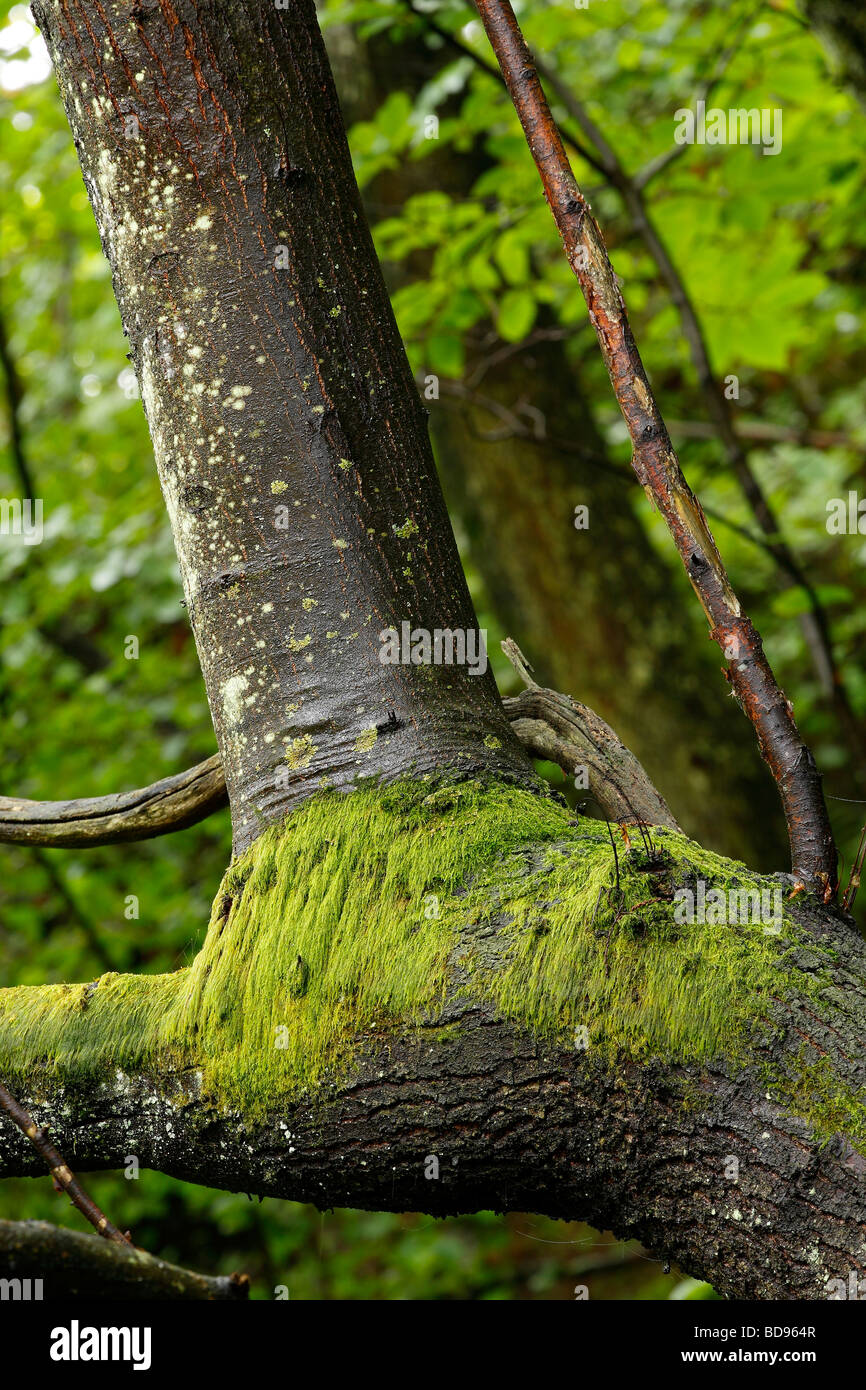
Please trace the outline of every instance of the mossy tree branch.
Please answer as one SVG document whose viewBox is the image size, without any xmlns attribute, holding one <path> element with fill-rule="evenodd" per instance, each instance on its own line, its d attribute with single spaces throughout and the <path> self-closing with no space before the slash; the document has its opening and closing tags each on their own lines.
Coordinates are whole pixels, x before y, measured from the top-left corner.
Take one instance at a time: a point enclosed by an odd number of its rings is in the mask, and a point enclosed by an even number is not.
<svg viewBox="0 0 866 1390">
<path fill-rule="evenodd" d="M 475 621 L 430 459 L 422 417 L 365 226 L 311 0 L 279 12 L 264 0 L 168 0 L 130 8 L 123 0 L 42 0 L 37 9 L 63 92 L 139 374 L 228 784 L 236 844 L 197 959 L 174 974 L 0 990 L 0 1072 L 77 1168 L 112 1167 L 136 1153 L 143 1165 L 211 1185 L 335 1204 L 441 1213 L 493 1207 L 586 1217 L 645 1243 L 737 1296 L 823 1298 L 825 1281 L 864 1267 L 866 947 L 837 915 L 797 898 L 773 934 L 752 921 L 679 923 L 671 908 L 678 886 L 715 882 L 734 896 L 788 890 L 790 879 L 761 880 L 661 827 L 612 849 L 606 827 L 575 817 L 540 787 L 491 682 L 456 668 L 382 667 L 377 631 L 403 617 L 420 627 L 472 627 Z M 0 1129 L 0 1174 L 36 1172 L 23 1135 Z M 274 500 L 287 499 L 289 533 L 274 533 Z M 273 252 L 281 242 L 288 256 L 281 281 Z M 439 1156 L 439 1179 L 424 1177 L 429 1155 Z"/>
<path fill-rule="evenodd" d="M 334 913 L 333 870 L 324 859 L 309 913 L 279 919 L 311 961 L 305 990 L 262 988 L 267 959 L 234 964 L 200 1018 L 206 1027 L 227 1030 L 222 1043 L 183 1060 L 119 1067 L 134 1019 L 116 991 L 117 1027 L 111 1065 L 78 1066 L 65 1076 L 62 1047 L 52 1068 L 33 1068 L 28 1108 L 57 1132 L 72 1162 L 89 1169 L 119 1166 L 134 1152 L 142 1165 L 208 1185 L 333 1205 L 451 1214 L 480 1209 L 531 1210 L 611 1228 L 738 1298 L 821 1299 L 829 1279 L 866 1274 L 866 1123 L 863 1019 L 866 1015 L 866 947 L 822 908 L 794 899 L 780 939 L 731 926 L 669 934 L 654 875 L 640 860 L 640 848 L 619 852 L 625 905 L 618 922 L 611 851 L 551 808 L 535 822 L 535 841 L 513 844 L 496 894 L 442 900 L 443 918 L 424 922 L 422 863 L 398 833 L 374 901 L 360 867 L 382 852 L 358 840 L 351 855 L 332 817 L 321 819 L 319 833 L 337 841 L 332 865 L 344 863 L 346 900 L 326 956 L 315 943 L 324 901 Z M 295 853 L 268 868 L 261 841 L 254 861 L 226 885 L 242 898 L 221 921 L 217 904 L 202 966 L 218 969 L 220 940 L 248 932 L 251 910 L 267 911 L 267 893 L 297 880 Z M 265 1053 L 273 1069 L 302 1063 L 301 1083 L 252 1117 L 247 1104 L 250 1080 L 260 1085 L 269 1025 L 279 1018 L 289 1030 L 288 1047 Z M 419 815 L 433 833 L 426 871 L 454 859 L 449 813 L 435 801 Z M 0 1174 L 35 1173 L 39 1164 L 11 1126 L 0 1129 Z M 565 851 L 578 856 L 580 918 L 551 905 L 563 890 L 555 865 Z M 67 995 L 64 1029 L 82 1045 L 84 1026 L 115 987 L 107 976 L 83 1016 Z M 229 1044 L 244 1016 L 256 1038 L 246 1074 Z M 363 1027 L 333 1029 L 334 1011 L 351 988 Z M 665 834 L 660 840 L 676 858 L 694 856 L 694 873 L 710 873 L 701 851 Z M 400 958 L 394 904 L 413 890 Z M 453 837 L 463 840 L 473 820 L 469 805 L 453 818 Z M 362 924 L 385 919 L 384 937 L 372 944 Z M 531 914 L 532 929 L 513 934 L 514 910 Z M 232 1099 L 216 1106 L 207 1096 L 228 1080 Z M 457 937 L 423 936 L 451 919 Z M 499 860 L 503 838 L 495 829 L 488 854 Z M 525 1003 L 548 1019 L 527 1027 Z M 568 1026 L 553 1026 L 551 1015 L 564 1006 Z M 296 852 L 320 854 L 315 836 Z M 699 1061 L 696 1055 L 713 1036 L 719 1044 Z M 325 1070 L 310 1072 L 311 1044 Z M 767 965 L 746 980 L 756 953 Z M 437 1156 L 439 1177 L 429 1180 L 429 1156 Z M 392 1005 L 401 980 L 405 996 L 396 1012 Z M 435 849 L 440 825 L 449 851 Z M 306 897 L 301 881 L 289 908 Z M 752 1030 L 735 1021 L 756 1013 Z M 462 900 L 462 921 L 449 917 Z M 588 1044 L 577 1036 L 585 1018 Z"/>
<path fill-rule="evenodd" d="M 605 828 L 527 790 L 466 782 L 442 786 L 433 776 L 347 797 L 327 792 L 262 837 L 226 872 L 202 949 L 190 968 L 162 977 L 105 976 L 89 985 L 24 987 L 0 992 L 0 1065 L 39 1122 L 49 1121 L 76 1167 L 112 1167 L 134 1152 L 143 1165 L 210 1185 L 334 1204 L 450 1212 L 492 1207 L 589 1218 L 646 1244 L 738 1297 L 823 1297 L 827 1280 L 866 1269 L 862 1229 L 866 1208 L 866 945 L 829 910 L 795 896 L 766 928 L 755 914 L 679 923 L 671 908 L 679 885 L 714 887 L 728 904 L 789 894 L 791 878 L 761 879 L 661 827 L 612 851 Z M 35 1171 L 10 1126 L 0 1130 L 0 1174 Z M 439 1158 L 440 1179 L 423 1176 L 429 1155 Z"/>
</svg>

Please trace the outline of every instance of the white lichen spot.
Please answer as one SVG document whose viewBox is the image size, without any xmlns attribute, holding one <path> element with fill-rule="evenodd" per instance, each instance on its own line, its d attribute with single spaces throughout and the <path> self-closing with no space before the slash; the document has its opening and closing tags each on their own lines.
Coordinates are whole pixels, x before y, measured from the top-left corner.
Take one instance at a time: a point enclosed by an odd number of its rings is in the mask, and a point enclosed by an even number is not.
<svg viewBox="0 0 866 1390">
<path fill-rule="evenodd" d="M 244 694 L 250 685 L 246 676 L 238 675 L 231 678 L 224 683 L 221 690 L 224 717 L 229 726 L 234 727 L 239 724 L 243 712 L 244 702 Z"/>
</svg>

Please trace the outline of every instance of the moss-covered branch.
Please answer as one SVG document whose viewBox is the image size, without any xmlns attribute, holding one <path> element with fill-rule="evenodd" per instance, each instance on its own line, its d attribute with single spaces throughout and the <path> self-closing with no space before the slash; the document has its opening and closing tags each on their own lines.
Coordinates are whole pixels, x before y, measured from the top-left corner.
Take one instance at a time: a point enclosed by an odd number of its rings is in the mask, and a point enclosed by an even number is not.
<svg viewBox="0 0 866 1390">
<path fill-rule="evenodd" d="M 725 1152 L 773 1170 L 776 1203 L 793 1201 L 799 1182 L 793 1151 L 803 1171 L 834 1170 L 834 1201 L 846 1223 L 864 1215 L 866 1158 L 866 952 L 852 932 L 817 906 L 788 901 L 789 880 L 760 878 L 671 832 L 653 829 L 651 841 L 581 819 L 554 801 L 502 783 L 421 780 L 352 794 L 324 793 L 259 839 L 225 874 L 201 951 L 189 967 L 167 977 L 104 976 L 90 984 L 26 987 L 0 992 L 0 1069 L 39 1096 L 75 1096 L 75 1120 L 60 1115 L 60 1136 L 79 1164 L 111 1165 L 116 1149 L 106 1135 L 103 1106 L 133 1107 L 124 1141 L 160 1168 L 217 1184 L 333 1201 L 441 1209 L 444 1188 L 418 1183 L 414 1168 L 428 1154 L 451 1150 L 460 1124 L 449 1093 L 466 1067 L 491 1069 L 468 1106 L 459 1182 L 449 1176 L 450 1210 L 511 1203 L 511 1160 L 492 1163 L 492 1135 L 502 1126 L 538 1146 L 537 1160 L 516 1186 L 520 1205 L 574 1216 L 574 1143 L 548 1167 L 551 1114 L 566 1096 L 574 1119 L 601 1092 L 614 1091 L 636 1126 L 625 1144 L 620 1120 L 596 1116 L 596 1147 L 582 1155 L 588 1192 L 612 1161 L 619 1170 L 668 1148 L 671 1124 L 714 1144 L 727 1132 Z M 615 1228 L 649 1235 L 696 1273 L 719 1279 L 718 1265 L 701 1254 L 706 1235 L 646 1225 L 655 1208 L 611 1214 L 603 1202 L 601 1212 Z M 335 1121 L 345 1142 L 324 1157 L 312 1190 L 307 1166 L 300 1181 L 295 1154 Z M 685 1151 L 700 1189 L 726 1181 L 688 1141 Z M 684 1196 L 682 1173 L 654 1174 L 655 1202 Z M 392 1157 L 413 1179 L 388 1197 L 384 1173 Z M 7 1173 L 29 1167 L 5 1134 Z M 741 1237 L 753 1260 L 764 1235 L 759 1223 Z M 690 888 L 704 920 L 679 921 Z M 866 1253 L 845 1236 L 851 1268 Z M 99 1140 L 88 1138 L 88 1117 L 100 1116 Z M 480 1161 L 489 1189 L 469 1177 Z M 218 1152 L 201 1135 L 221 1135 Z M 744 1196 L 727 1192 L 740 1212 Z M 599 1222 L 600 1209 L 578 1208 Z"/>
</svg>

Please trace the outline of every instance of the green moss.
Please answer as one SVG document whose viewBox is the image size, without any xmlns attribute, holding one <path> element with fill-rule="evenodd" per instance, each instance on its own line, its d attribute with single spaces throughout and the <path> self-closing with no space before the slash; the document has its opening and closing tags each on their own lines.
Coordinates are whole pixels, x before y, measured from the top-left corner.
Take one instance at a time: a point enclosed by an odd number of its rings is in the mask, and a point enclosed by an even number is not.
<svg viewBox="0 0 866 1390">
<path fill-rule="evenodd" d="M 773 998 L 810 988 L 785 962 L 794 928 L 786 921 L 778 937 L 764 934 L 760 925 L 678 925 L 671 900 L 675 884 L 698 875 L 723 886 L 761 886 L 761 879 L 670 832 L 653 831 L 655 863 L 639 839 L 614 851 L 605 824 L 575 819 L 560 803 L 516 787 L 468 782 L 439 785 L 423 779 L 343 794 L 322 791 L 286 822 L 270 829 L 224 875 L 202 948 L 188 969 L 157 977 L 104 976 L 93 985 L 24 987 L 0 992 L 0 1071 L 8 1075 L 45 1065 L 67 1076 L 180 1064 L 200 1069 L 207 1095 L 255 1116 L 283 1098 L 345 1069 L 360 1041 L 378 1031 L 435 1023 L 447 987 L 487 1000 L 514 1022 L 554 1038 L 582 1032 L 601 1056 L 699 1063 L 717 1055 L 747 1063 L 755 1032 L 770 1015 Z M 831 1076 L 807 1114 L 824 1127 L 852 1110 Z"/>
<path fill-rule="evenodd" d="M 769 1092 L 784 1102 L 793 1114 L 807 1119 L 816 1133 L 827 1139 L 837 1133 L 843 1133 L 861 1153 L 866 1153 L 866 1085 L 848 1084 L 835 1073 L 829 1058 L 825 1056 L 811 1062 L 801 1052 L 793 1061 L 791 1069 L 786 1073 L 777 1068 L 767 1071 L 765 1077 Z"/>
</svg>

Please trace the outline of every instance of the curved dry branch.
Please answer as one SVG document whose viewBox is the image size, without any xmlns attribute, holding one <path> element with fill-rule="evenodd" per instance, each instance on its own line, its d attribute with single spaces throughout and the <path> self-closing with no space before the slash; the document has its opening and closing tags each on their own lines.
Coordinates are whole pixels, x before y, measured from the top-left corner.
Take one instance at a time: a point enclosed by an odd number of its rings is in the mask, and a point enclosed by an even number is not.
<svg viewBox="0 0 866 1390">
<path fill-rule="evenodd" d="M 41 1295 L 45 1300 L 75 1298 L 109 1298 L 121 1300 L 237 1301 L 248 1298 L 249 1282 L 246 1275 L 211 1277 L 168 1263 L 133 1247 L 110 1245 L 93 1236 L 38 1221 L 15 1222 L 0 1220 L 0 1267 L 6 1280 L 39 1279 Z"/>
<path fill-rule="evenodd" d="M 141 789 L 99 797 L 53 802 L 0 797 L 0 842 L 63 848 L 88 847 L 153 838 L 185 828 L 204 819 L 227 804 L 226 783 L 219 754 L 208 759 L 185 771 Z"/>
<path fill-rule="evenodd" d="M 663 826 L 676 831 L 680 828 L 663 798 L 652 783 L 638 760 L 604 721 L 587 706 L 555 691 L 541 687 L 532 679 L 528 664 L 512 638 L 502 642 L 503 651 L 527 687 L 520 695 L 505 699 L 504 705 L 515 732 L 533 757 L 552 761 L 570 775 L 584 767 L 588 776 L 588 790 L 608 820 Z"/>
<path fill-rule="evenodd" d="M 728 660 L 727 676 L 737 698 L 755 728 L 761 753 L 771 769 L 780 793 L 790 840 L 794 874 L 806 885 L 830 898 L 837 889 L 837 856 L 817 766 L 794 721 L 792 707 L 776 681 L 757 632 L 736 598 L 701 507 L 684 478 L 631 331 L 623 300 L 599 227 L 575 178 L 531 56 L 508 0 L 476 0 L 476 5 L 499 63 L 537 168 L 569 262 L 582 289 L 610 378 L 633 443 L 632 467 L 646 491 L 664 517 L 717 642 Z"/>
<path fill-rule="evenodd" d="M 179 830 L 199 822 L 229 804 L 221 759 L 217 753 L 197 766 L 136 791 L 86 799 L 46 802 L 0 797 L 0 842 L 59 848 L 90 847 L 153 838 Z M 515 733 L 532 757 L 553 761 L 571 775 L 578 764 L 588 767 L 589 790 L 609 820 L 644 821 L 677 829 L 677 823 L 635 756 L 622 744 L 612 729 L 587 706 L 555 692 L 535 685 L 524 664 L 516 665 L 509 649 L 520 654 L 509 640 L 502 647 L 532 689 L 503 703 Z"/>
</svg>

